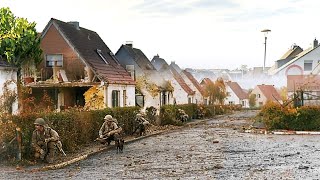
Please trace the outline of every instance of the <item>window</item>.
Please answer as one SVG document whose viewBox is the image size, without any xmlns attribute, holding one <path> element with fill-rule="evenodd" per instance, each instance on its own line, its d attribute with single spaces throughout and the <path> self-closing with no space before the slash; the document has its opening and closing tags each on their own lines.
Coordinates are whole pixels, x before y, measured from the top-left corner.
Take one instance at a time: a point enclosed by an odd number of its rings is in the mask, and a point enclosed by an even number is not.
<svg viewBox="0 0 320 180">
<path fill-rule="evenodd" d="M 204 105 L 208 105 L 208 99 L 204 99 Z"/>
<path fill-rule="evenodd" d="M 312 69 L 312 60 L 305 60 L 304 63 L 304 71 L 311 71 Z"/>
<path fill-rule="evenodd" d="M 160 105 L 166 105 L 167 104 L 166 99 L 167 99 L 166 92 L 164 91 L 162 91 L 162 104 Z"/>
<path fill-rule="evenodd" d="M 192 102 L 192 98 L 190 96 L 188 99 L 188 104 L 191 104 Z"/>
<path fill-rule="evenodd" d="M 123 89 L 123 106 L 124 106 L 128 105 L 126 103 L 127 95 L 125 94 L 127 94 L 125 89 L 124 91 Z"/>
<path fill-rule="evenodd" d="M 121 105 L 119 104 L 120 100 L 119 102 L 120 96 L 120 91 L 116 90 L 113 90 L 112 93 L 112 107 L 118 107 Z"/>
<path fill-rule="evenodd" d="M 260 98 L 261 97 L 260 94 L 257 94 L 257 97 Z"/>
<path fill-rule="evenodd" d="M 107 64 L 109 64 L 106 59 L 106 58 L 100 49 L 97 49 L 96 51 L 102 60 Z"/>
<path fill-rule="evenodd" d="M 143 107 L 144 105 L 144 96 L 140 94 L 136 94 L 135 98 L 136 97 L 135 101 L 136 99 L 136 106 Z"/>
<path fill-rule="evenodd" d="M 58 67 L 62 67 L 63 65 L 63 55 L 61 54 L 47 54 L 46 57 L 46 67 L 53 67 L 55 62 L 56 62 L 56 66 Z"/>
</svg>

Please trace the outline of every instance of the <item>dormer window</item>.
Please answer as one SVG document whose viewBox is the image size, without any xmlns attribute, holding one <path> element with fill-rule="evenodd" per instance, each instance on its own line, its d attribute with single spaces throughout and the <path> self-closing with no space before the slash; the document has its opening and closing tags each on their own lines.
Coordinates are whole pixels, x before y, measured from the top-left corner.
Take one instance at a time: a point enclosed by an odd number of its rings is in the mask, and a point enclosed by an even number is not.
<svg viewBox="0 0 320 180">
<path fill-rule="evenodd" d="M 117 59 L 114 55 L 112 51 L 109 52 L 109 53 L 111 57 L 115 60 L 118 65 L 120 65 L 119 61 Z"/>
<path fill-rule="evenodd" d="M 101 59 L 107 64 L 109 64 L 106 59 L 104 55 L 100 49 L 98 49 L 96 50 Z"/>
<path fill-rule="evenodd" d="M 46 67 L 54 67 L 55 62 L 57 62 L 56 65 L 58 67 L 62 67 L 63 65 L 63 55 L 61 54 L 47 54 L 46 57 Z"/>
</svg>

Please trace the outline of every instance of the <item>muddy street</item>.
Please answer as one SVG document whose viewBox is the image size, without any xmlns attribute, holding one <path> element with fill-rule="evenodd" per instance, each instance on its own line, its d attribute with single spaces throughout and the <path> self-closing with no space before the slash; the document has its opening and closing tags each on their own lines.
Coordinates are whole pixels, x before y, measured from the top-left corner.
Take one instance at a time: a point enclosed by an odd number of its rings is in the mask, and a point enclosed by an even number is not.
<svg viewBox="0 0 320 180">
<path fill-rule="evenodd" d="M 238 112 L 232 115 L 220 117 L 198 125 L 193 125 L 168 133 L 147 138 L 125 145 L 124 152 L 117 154 L 115 149 L 103 152 L 89 158 L 80 162 L 61 169 L 38 172 L 20 171 L 7 169 L 4 171 L 0 172 L 0 179 L 51 179 L 55 178 L 64 179 L 320 179 L 320 159 L 319 161 L 320 150 L 319 135 L 291 135 L 253 134 L 240 132 L 241 127 L 251 122 L 248 119 L 256 113 L 250 111 L 248 112 Z"/>
</svg>

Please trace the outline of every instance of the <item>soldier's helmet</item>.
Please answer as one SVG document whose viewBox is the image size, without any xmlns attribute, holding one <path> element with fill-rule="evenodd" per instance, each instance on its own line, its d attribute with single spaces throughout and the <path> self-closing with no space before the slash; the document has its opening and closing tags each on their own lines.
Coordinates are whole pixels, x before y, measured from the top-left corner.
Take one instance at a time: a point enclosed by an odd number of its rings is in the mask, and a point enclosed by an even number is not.
<svg viewBox="0 0 320 180">
<path fill-rule="evenodd" d="M 107 121 L 113 121 L 113 117 L 111 115 L 107 115 L 103 118 Z"/>
<path fill-rule="evenodd" d="M 37 118 L 34 123 L 36 125 L 38 125 L 45 126 L 46 124 L 45 120 L 42 118 Z"/>
</svg>

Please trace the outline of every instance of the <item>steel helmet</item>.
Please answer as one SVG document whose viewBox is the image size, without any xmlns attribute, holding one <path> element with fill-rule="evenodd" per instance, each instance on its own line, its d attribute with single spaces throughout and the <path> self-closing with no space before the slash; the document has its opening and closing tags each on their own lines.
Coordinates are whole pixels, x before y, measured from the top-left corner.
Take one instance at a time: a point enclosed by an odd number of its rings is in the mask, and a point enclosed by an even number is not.
<svg viewBox="0 0 320 180">
<path fill-rule="evenodd" d="M 46 124 L 45 120 L 42 118 L 37 118 L 34 123 L 36 125 L 38 125 L 45 126 Z"/>
<path fill-rule="evenodd" d="M 111 115 L 107 115 L 103 118 L 108 121 L 113 121 L 113 119 Z"/>
</svg>

